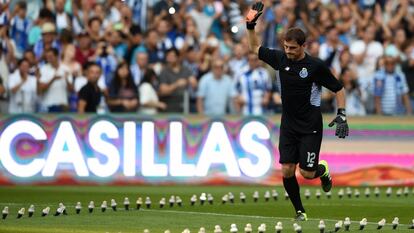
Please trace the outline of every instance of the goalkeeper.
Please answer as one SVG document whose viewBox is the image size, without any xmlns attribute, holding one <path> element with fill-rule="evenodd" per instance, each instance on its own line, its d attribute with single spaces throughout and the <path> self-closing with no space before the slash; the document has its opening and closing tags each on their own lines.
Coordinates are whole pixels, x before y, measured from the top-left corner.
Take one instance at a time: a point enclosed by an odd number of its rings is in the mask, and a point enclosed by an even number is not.
<svg viewBox="0 0 414 233">
<path fill-rule="evenodd" d="M 283 182 L 284 187 L 290 198 L 296 212 L 295 219 L 299 221 L 307 221 L 307 216 L 301 201 L 299 186 L 295 174 L 298 162 L 301 175 L 307 179 L 320 178 L 322 187 L 325 192 L 330 192 L 332 185 L 332 180 L 330 176 L 327 162 L 323 160 L 319 161 L 319 155 L 323 132 L 322 114 L 320 110 L 321 94 L 321 86 L 325 87 L 336 94 L 337 116 L 329 125 L 330 128 L 336 124 L 336 131 L 335 135 L 342 139 L 348 136 L 348 125 L 346 120 L 345 103 L 345 92 L 343 87 L 321 60 L 305 53 L 306 39 L 305 33 L 300 28 L 290 28 L 285 34 L 283 40 L 284 51 L 271 49 L 260 46 L 254 29 L 257 21 L 262 13 L 264 6 L 262 2 L 256 2 L 246 17 L 246 23 L 250 49 L 262 60 L 279 72 L 279 82 L 282 100 L 282 112 L 279 143 L 280 162 L 282 166 Z"/>
</svg>

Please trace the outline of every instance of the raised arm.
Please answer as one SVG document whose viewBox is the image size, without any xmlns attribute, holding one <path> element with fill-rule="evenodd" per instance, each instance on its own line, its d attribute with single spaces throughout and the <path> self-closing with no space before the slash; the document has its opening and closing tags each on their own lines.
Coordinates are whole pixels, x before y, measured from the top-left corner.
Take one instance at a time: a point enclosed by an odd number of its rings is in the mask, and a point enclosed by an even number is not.
<svg viewBox="0 0 414 233">
<path fill-rule="evenodd" d="M 262 2 L 256 2 L 249 11 L 246 17 L 246 25 L 248 37 L 249 45 L 249 50 L 257 55 L 260 47 L 258 38 L 254 29 L 256 25 L 256 23 L 258 19 L 263 12 L 263 10 L 264 6 Z"/>
</svg>

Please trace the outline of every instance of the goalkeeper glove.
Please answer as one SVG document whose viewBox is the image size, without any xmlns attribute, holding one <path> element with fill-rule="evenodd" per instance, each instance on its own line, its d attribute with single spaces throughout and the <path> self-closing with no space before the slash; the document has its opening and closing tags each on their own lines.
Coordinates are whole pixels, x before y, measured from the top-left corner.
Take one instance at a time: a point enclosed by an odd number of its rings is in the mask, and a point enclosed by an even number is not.
<svg viewBox="0 0 414 233">
<path fill-rule="evenodd" d="M 337 112 L 337 116 L 335 118 L 328 126 L 330 127 L 334 126 L 335 123 L 336 125 L 336 130 L 335 135 L 339 137 L 340 138 L 345 138 L 349 133 L 349 129 L 346 118 L 346 114 L 345 109 L 341 108 L 339 108 Z"/>
<path fill-rule="evenodd" d="M 249 30 L 254 30 L 255 25 L 256 27 L 256 22 L 257 20 L 263 12 L 264 5 L 263 3 L 259 1 L 260 2 L 256 2 L 249 11 L 246 17 L 246 28 Z"/>
</svg>

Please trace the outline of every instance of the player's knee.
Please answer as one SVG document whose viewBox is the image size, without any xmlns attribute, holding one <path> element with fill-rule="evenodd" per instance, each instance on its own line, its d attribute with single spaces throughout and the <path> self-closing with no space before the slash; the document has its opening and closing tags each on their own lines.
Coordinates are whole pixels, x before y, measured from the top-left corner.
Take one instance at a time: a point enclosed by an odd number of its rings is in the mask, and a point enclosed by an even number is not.
<svg viewBox="0 0 414 233">
<path fill-rule="evenodd" d="M 302 176 L 306 179 L 313 179 L 315 176 L 315 171 L 308 171 L 301 169 L 300 168 L 300 172 Z"/>
<path fill-rule="evenodd" d="M 295 175 L 296 164 L 282 164 L 282 171 L 283 177 L 287 178 L 292 177 Z"/>
</svg>

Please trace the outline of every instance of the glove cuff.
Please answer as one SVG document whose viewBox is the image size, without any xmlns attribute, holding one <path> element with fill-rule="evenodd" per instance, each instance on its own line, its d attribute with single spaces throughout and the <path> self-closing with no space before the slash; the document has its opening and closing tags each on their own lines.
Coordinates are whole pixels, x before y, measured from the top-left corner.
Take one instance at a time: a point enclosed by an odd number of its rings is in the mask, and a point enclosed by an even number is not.
<svg viewBox="0 0 414 233">
<path fill-rule="evenodd" d="M 254 30 L 256 25 L 256 23 L 252 23 L 246 22 L 246 26 L 247 30 Z"/>
<path fill-rule="evenodd" d="M 337 113 L 337 115 L 346 116 L 346 112 L 345 108 L 338 108 Z"/>
</svg>

